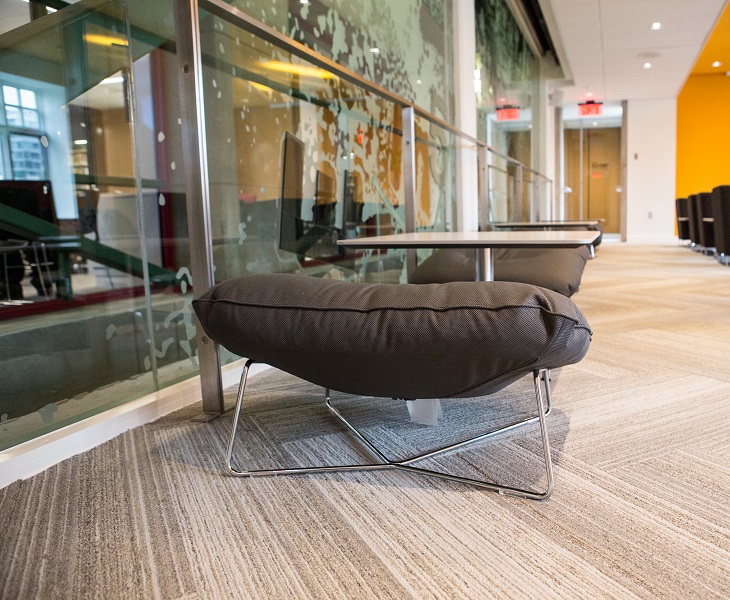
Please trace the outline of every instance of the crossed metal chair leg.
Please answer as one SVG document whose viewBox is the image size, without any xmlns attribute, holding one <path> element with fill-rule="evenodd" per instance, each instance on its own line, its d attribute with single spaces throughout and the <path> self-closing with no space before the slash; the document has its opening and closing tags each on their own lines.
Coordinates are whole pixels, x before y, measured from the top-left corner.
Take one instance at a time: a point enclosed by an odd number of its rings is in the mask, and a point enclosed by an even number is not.
<svg viewBox="0 0 730 600">
<path fill-rule="evenodd" d="M 377 458 L 377 462 L 361 464 L 249 470 L 238 470 L 233 465 L 233 451 L 245 390 L 248 372 L 254 361 L 248 360 L 244 366 L 239 385 L 233 422 L 227 450 L 226 467 L 229 473 L 235 476 L 268 476 L 275 475 L 394 469 L 472 485 L 502 494 L 540 500 L 548 498 L 552 493 L 554 482 L 549 442 L 546 425 L 546 417 L 551 409 L 550 375 L 548 370 L 533 371 L 533 379 L 537 409 L 537 415 L 520 420 L 503 427 L 472 437 L 457 443 L 446 446 L 402 460 L 394 461 L 390 459 L 382 452 L 361 432 L 356 428 L 332 405 L 328 389 L 326 393 L 326 404 L 331 413 L 339 419 L 367 451 Z M 416 462 L 440 455 L 536 421 L 539 422 L 543 448 L 547 485 L 544 491 L 538 492 L 450 474 L 413 466 Z M 541 381 L 545 391 L 545 400 L 543 400 Z"/>
</svg>

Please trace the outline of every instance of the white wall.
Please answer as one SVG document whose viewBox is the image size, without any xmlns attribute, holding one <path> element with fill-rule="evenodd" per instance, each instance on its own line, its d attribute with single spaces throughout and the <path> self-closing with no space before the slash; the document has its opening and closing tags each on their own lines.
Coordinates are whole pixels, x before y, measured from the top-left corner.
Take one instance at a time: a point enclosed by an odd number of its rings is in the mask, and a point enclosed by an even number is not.
<svg viewBox="0 0 730 600">
<path fill-rule="evenodd" d="M 627 110 L 627 179 L 626 183 L 627 221 L 627 243 L 670 243 L 674 241 L 674 208 L 676 177 L 676 99 L 653 99 L 649 100 L 629 100 Z"/>
</svg>

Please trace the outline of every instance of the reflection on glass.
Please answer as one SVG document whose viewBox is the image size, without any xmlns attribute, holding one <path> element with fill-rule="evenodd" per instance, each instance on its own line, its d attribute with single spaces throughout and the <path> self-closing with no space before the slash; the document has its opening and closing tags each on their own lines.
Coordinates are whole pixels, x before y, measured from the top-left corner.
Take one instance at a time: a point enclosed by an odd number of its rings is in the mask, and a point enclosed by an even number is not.
<svg viewBox="0 0 730 600">
<path fill-rule="evenodd" d="M 532 53 L 507 3 L 503 0 L 485 0 L 476 4 L 476 63 L 475 80 L 477 81 L 478 137 L 497 150 L 526 164 L 531 165 L 530 141 L 530 128 L 536 126 L 536 113 L 532 109 L 538 95 L 539 76 L 538 60 Z M 499 109 L 512 109 L 505 111 Z"/>
<path fill-rule="evenodd" d="M 341 2 L 326 0 L 313 0 L 303 3 L 298 0 L 232 0 L 228 2 L 261 22 L 400 96 L 447 121 L 453 120 L 453 78 L 451 52 L 452 44 L 451 2 L 446 0 L 364 0 Z"/>
<path fill-rule="evenodd" d="M 489 222 L 495 222 L 506 221 L 510 220 L 509 205 L 510 191 L 511 187 L 510 162 L 504 158 L 493 153 L 489 153 L 488 158 L 489 202 Z"/>
<path fill-rule="evenodd" d="M 11 106 L 6 104 L 5 111 L 6 116 L 6 120 L 8 125 L 21 126 L 23 125 L 22 113 L 20 109 L 15 106 Z"/>
<path fill-rule="evenodd" d="M 306 275 L 368 281 L 400 281 L 404 270 L 403 252 L 347 252 L 335 243 L 341 238 L 405 231 L 401 119 L 400 108 L 339 77 L 271 45 L 211 15 L 201 12 L 203 68 L 215 275 L 217 281 L 258 272 L 296 272 Z"/>
<path fill-rule="evenodd" d="M 6 106 L 6 111 L 8 106 L 14 106 L 16 107 L 20 105 L 18 89 L 7 85 L 3 85 L 3 99 Z"/>
<path fill-rule="evenodd" d="M 39 17 L 0 37 L 0 81 L 3 105 L 0 117 L 0 249 L 11 267 L 0 276 L 0 449 L 146 394 L 197 372 L 197 351 L 190 307 L 191 297 L 184 182 L 174 163 L 180 164 L 180 113 L 171 1 L 149 2 L 110 0 L 64 8 L 49 17 L 45 8 L 32 13 Z"/>
<path fill-rule="evenodd" d="M 31 109 L 36 109 L 36 94 L 30 90 L 20 89 L 20 100 L 22 108 Z"/>
<path fill-rule="evenodd" d="M 43 147 L 39 138 L 31 136 L 14 134 L 10 134 L 9 138 L 10 144 L 10 155 L 13 174 L 16 179 L 23 180 L 39 180 L 45 178 L 45 160 Z"/>
<path fill-rule="evenodd" d="M 28 128 L 38 129 L 40 125 L 39 120 L 39 116 L 36 111 L 27 109 L 23 109 L 22 113 L 23 123 Z"/>
<path fill-rule="evenodd" d="M 454 229 L 454 218 L 459 200 L 456 179 L 457 147 L 462 143 L 454 133 L 419 116 L 416 120 L 416 188 L 417 192 L 416 205 L 416 225 L 419 230 L 450 231 Z"/>
</svg>

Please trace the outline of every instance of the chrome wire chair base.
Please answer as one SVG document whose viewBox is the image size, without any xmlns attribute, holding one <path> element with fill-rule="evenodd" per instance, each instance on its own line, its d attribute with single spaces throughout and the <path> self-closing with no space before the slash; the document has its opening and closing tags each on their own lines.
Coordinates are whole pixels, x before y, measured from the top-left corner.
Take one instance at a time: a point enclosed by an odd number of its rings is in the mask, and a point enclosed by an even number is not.
<svg viewBox="0 0 730 600">
<path fill-rule="evenodd" d="M 295 474 L 303 474 L 368 470 L 379 470 L 394 469 L 472 485 L 502 494 L 540 500 L 548 498 L 552 493 L 554 482 L 549 442 L 546 425 L 546 417 L 550 411 L 551 399 L 549 370 L 533 371 L 533 379 L 537 410 L 537 416 L 526 418 L 495 430 L 490 431 L 444 447 L 397 461 L 390 460 L 361 432 L 356 428 L 332 405 L 328 389 L 326 393 L 326 404 L 329 410 L 378 461 L 373 463 L 345 465 L 263 469 L 255 470 L 238 470 L 233 465 L 233 452 L 249 368 L 254 363 L 250 359 L 244 366 L 238 390 L 236 405 L 226 457 L 226 469 L 232 475 L 249 477 Z M 456 450 L 465 446 L 534 422 L 539 422 L 542 442 L 547 483 L 545 490 L 540 492 L 517 488 L 413 466 L 417 462 Z M 545 400 L 543 400 L 542 385 L 545 389 Z"/>
</svg>

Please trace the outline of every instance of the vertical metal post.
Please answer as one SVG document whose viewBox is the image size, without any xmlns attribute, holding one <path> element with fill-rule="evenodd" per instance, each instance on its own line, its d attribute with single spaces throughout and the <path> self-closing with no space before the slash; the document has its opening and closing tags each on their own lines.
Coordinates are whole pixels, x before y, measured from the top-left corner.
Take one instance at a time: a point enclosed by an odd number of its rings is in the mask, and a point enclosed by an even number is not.
<svg viewBox="0 0 730 600">
<path fill-rule="evenodd" d="M 579 207 L 579 219 L 584 220 L 584 170 L 585 172 L 584 163 L 584 149 L 583 145 L 584 139 L 584 133 L 582 123 L 579 129 Z"/>
<path fill-rule="evenodd" d="M 628 138 L 627 134 L 628 128 L 628 103 L 625 99 L 622 103 L 621 145 L 621 182 L 620 211 L 620 233 L 622 242 L 626 242 L 627 238 L 627 180 Z"/>
<path fill-rule="evenodd" d="M 556 159 L 555 184 L 551 189 L 551 206 L 550 211 L 547 216 L 548 220 L 565 220 L 565 168 L 564 145 L 564 136 L 562 112 L 562 107 L 555 107 L 555 155 Z"/>
<path fill-rule="evenodd" d="M 537 179 L 532 171 L 528 171 L 529 175 L 529 179 L 527 183 L 528 193 L 528 198 L 530 219 L 529 220 L 533 222 L 539 220 L 539 195 L 536 191 L 537 187 Z"/>
<path fill-rule="evenodd" d="M 478 221 L 480 230 L 485 230 L 490 221 L 489 202 L 489 194 L 490 178 L 488 160 L 488 147 L 481 144 L 478 148 L 478 207 L 479 212 Z"/>
<path fill-rule="evenodd" d="M 591 163 L 591 142 L 592 130 L 588 129 L 586 133 L 586 146 L 585 150 L 586 154 L 584 167 L 585 167 L 584 175 L 585 195 L 585 217 L 581 215 L 581 219 L 585 218 L 590 220 L 591 214 L 591 179 L 590 175 Z"/>
<path fill-rule="evenodd" d="M 475 281 L 494 281 L 494 276 L 492 255 L 491 248 L 484 247 L 486 248 L 479 248 L 475 249 L 475 260 L 476 266 Z"/>
<path fill-rule="evenodd" d="M 516 213 L 517 218 L 515 220 L 521 221 L 525 220 L 524 215 L 525 215 L 524 206 L 524 173 L 522 163 L 517 163 L 515 176 L 516 182 L 516 204 L 517 208 Z"/>
<path fill-rule="evenodd" d="M 215 283 L 214 278 L 207 155 L 198 5 L 198 0 L 179 0 L 174 2 L 178 58 L 184 168 L 185 172 L 186 202 L 190 244 L 191 270 L 194 296 L 199 297 Z M 203 408 L 203 414 L 198 420 L 210 420 L 221 414 L 224 408 L 218 345 L 204 335 L 202 328 L 197 326 L 197 341 Z"/>
<path fill-rule="evenodd" d="M 544 205 L 545 209 L 544 218 L 541 213 L 541 220 L 554 220 L 553 214 L 554 214 L 553 182 L 547 178 L 543 178 L 543 191 L 545 199 Z"/>
<path fill-rule="evenodd" d="M 415 124 L 415 109 L 411 106 L 402 108 L 403 151 L 404 186 L 405 202 L 405 226 L 406 232 L 415 232 L 416 226 L 416 147 Z M 408 249 L 406 256 L 407 273 L 412 273 L 416 266 L 416 249 Z"/>
<path fill-rule="evenodd" d="M 143 279 L 145 287 L 145 297 L 146 309 L 145 313 L 146 326 L 149 333 L 149 346 L 150 370 L 152 374 L 155 389 L 159 389 L 159 378 L 156 349 L 156 338 L 154 329 L 150 283 L 149 263 L 147 243 L 147 236 L 142 189 L 142 169 L 140 153 L 138 145 L 137 110 L 137 100 L 134 70 L 134 61 L 131 42 L 132 38 L 128 7 L 126 1 L 123 8 L 125 26 L 126 26 L 128 70 L 126 74 L 124 88 L 125 100 L 128 110 L 128 116 L 133 148 L 137 211 L 137 225 L 140 236 L 140 245 Z"/>
</svg>

